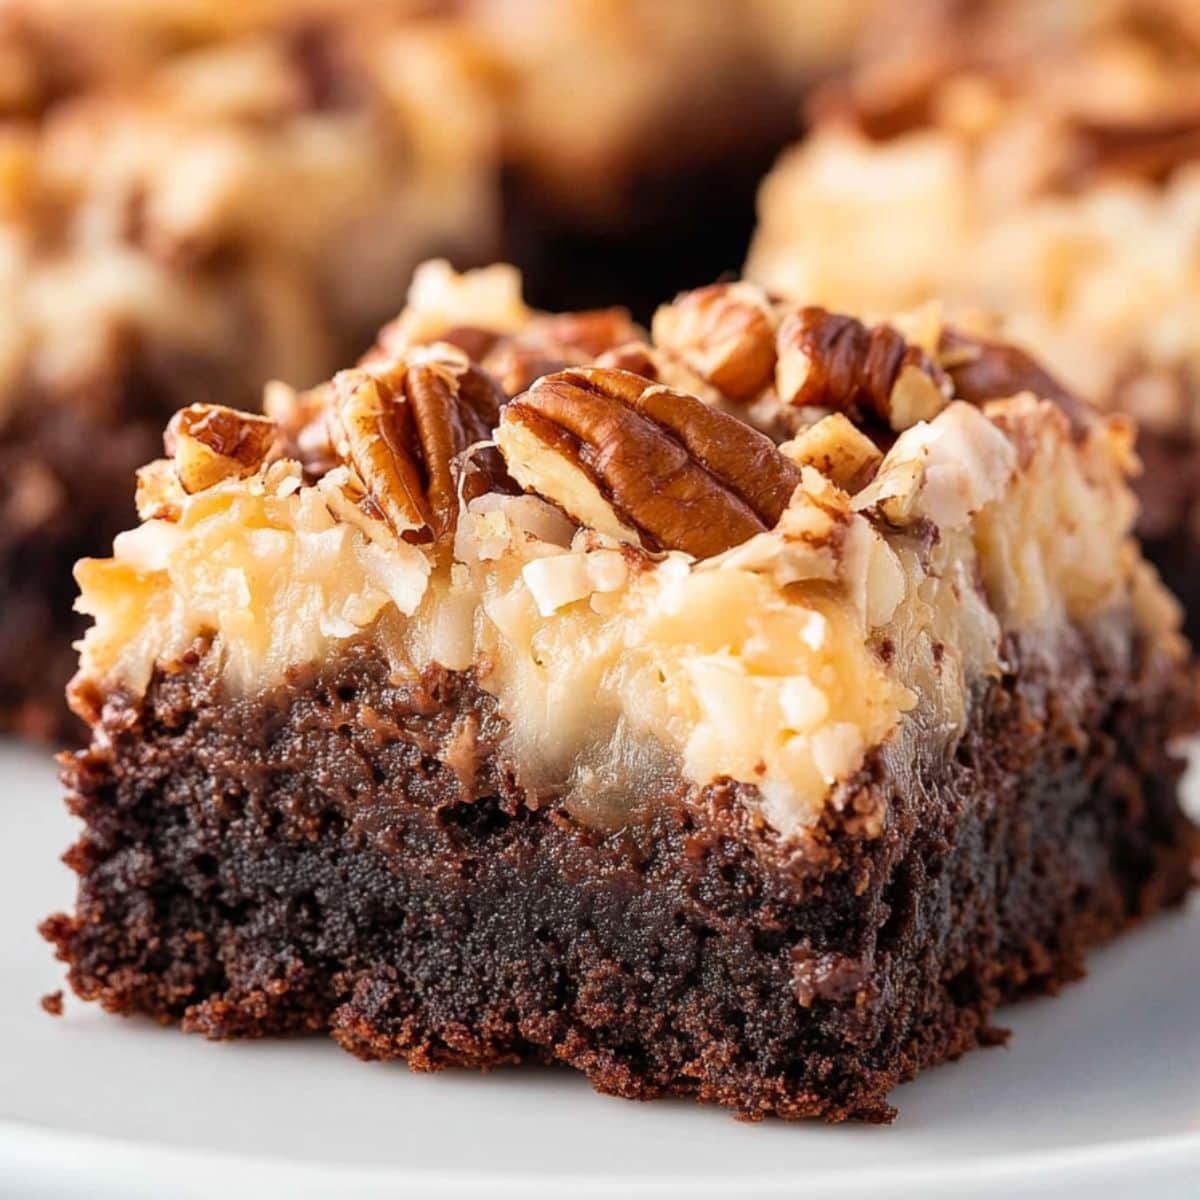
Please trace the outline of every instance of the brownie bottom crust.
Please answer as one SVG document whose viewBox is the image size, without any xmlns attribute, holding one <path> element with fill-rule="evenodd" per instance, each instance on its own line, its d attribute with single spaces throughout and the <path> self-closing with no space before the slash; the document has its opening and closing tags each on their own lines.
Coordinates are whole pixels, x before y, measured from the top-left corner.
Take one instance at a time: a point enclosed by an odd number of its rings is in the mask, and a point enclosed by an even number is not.
<svg viewBox="0 0 1200 1200">
<path fill-rule="evenodd" d="M 872 760 L 801 853 L 755 820 L 751 790 L 725 782 L 701 790 L 629 780 L 630 823 L 609 833 L 582 825 L 551 795 L 524 791 L 503 750 L 505 729 L 492 700 L 467 674 L 431 672 L 416 685 L 390 682 L 385 664 L 365 650 L 257 698 L 224 696 L 203 651 L 155 678 L 144 700 L 108 696 L 91 747 L 65 760 L 69 803 L 86 828 L 65 859 L 79 874 L 77 910 L 43 922 L 77 994 L 116 1013 L 148 1015 L 215 1038 L 326 1032 L 362 1059 L 404 1058 L 416 1071 L 546 1060 L 580 1069 L 598 1090 L 636 1099 L 684 1093 L 752 1117 L 890 1120 L 889 1091 L 924 1068 L 1005 1036 L 991 1021 L 997 1004 L 1080 977 L 1087 948 L 1186 894 L 1197 840 L 1175 800 L 1180 765 L 1163 747 L 1186 711 L 1183 691 L 1082 641 L 1053 673 L 1009 647 L 1013 673 L 989 685 L 954 753 L 919 753 L 896 774 Z"/>
</svg>

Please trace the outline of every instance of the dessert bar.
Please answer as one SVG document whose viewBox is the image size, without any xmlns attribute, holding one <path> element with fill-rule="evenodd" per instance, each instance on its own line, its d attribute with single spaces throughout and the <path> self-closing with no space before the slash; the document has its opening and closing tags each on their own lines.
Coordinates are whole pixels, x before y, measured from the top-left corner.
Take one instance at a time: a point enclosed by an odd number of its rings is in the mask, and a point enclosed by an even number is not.
<svg viewBox="0 0 1200 1200">
<path fill-rule="evenodd" d="M 946 327 L 927 309 L 875 325 L 733 282 L 680 295 L 642 333 L 620 312 L 550 315 L 528 310 L 511 268 L 460 276 L 435 263 L 419 271 L 410 305 L 359 364 L 311 391 L 272 387 L 262 415 L 193 404 L 171 421 L 163 457 L 139 473 L 140 525 L 117 538 L 112 557 L 80 563 L 81 609 L 92 618 L 70 696 L 93 741 L 65 762 L 68 802 L 84 829 L 66 859 L 79 876 L 77 906 L 43 923 L 77 994 L 115 1013 L 142 1013 L 213 1038 L 324 1033 L 363 1059 L 403 1058 L 417 1071 L 540 1060 L 574 1067 L 602 1091 L 636 1099 L 685 1094 L 754 1117 L 890 1120 L 892 1088 L 922 1069 L 1002 1039 L 995 1007 L 1079 977 L 1087 949 L 1185 895 L 1197 840 L 1179 805 L 1173 736 L 1191 727 L 1190 684 L 1178 610 L 1133 540 L 1132 433 L 1124 418 L 1093 413 L 1018 350 Z"/>
</svg>

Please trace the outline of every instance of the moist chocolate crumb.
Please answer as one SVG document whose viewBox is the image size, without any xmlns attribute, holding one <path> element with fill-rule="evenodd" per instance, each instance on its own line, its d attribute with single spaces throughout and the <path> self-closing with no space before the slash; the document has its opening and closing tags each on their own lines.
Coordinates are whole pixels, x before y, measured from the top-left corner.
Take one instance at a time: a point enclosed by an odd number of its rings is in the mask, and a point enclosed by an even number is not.
<svg viewBox="0 0 1200 1200">
<path fill-rule="evenodd" d="M 62 1016 L 64 1007 L 63 996 L 63 991 L 60 989 L 41 997 L 40 1004 L 43 1010 L 48 1014 L 57 1017 Z"/>
<path fill-rule="evenodd" d="M 526 794 L 504 752 L 505 724 L 471 675 L 432 670 L 417 684 L 391 681 L 387 662 L 365 647 L 262 696 L 220 696 L 209 657 L 155 676 L 144 698 L 108 695 L 92 745 L 64 767 L 70 806 L 86 827 L 66 859 L 80 876 L 76 909 L 42 923 L 78 995 L 116 1013 L 144 1013 L 216 1039 L 324 1032 L 362 1059 L 404 1058 L 415 1071 L 538 1060 L 577 1068 L 601 1091 L 635 1099 L 686 1094 L 750 1117 L 891 1120 L 890 1090 L 922 1069 L 1003 1038 L 991 1019 L 998 1004 L 1079 979 L 1090 947 L 1187 894 L 1197 837 L 1176 802 L 1181 763 L 1164 748 L 1186 715 L 1189 689 L 1131 647 L 1116 655 L 1081 635 L 1049 670 L 1045 659 L 1006 645 L 1007 674 L 981 688 L 955 754 L 918 753 L 897 773 L 878 754 L 844 787 L 806 839 L 784 841 L 761 822 L 756 789 L 723 781 L 700 789 L 631 780 L 628 809 L 640 815 L 613 833 L 583 826 L 550 797 Z M 470 717 L 470 769 L 464 769 L 464 722 Z"/>
</svg>

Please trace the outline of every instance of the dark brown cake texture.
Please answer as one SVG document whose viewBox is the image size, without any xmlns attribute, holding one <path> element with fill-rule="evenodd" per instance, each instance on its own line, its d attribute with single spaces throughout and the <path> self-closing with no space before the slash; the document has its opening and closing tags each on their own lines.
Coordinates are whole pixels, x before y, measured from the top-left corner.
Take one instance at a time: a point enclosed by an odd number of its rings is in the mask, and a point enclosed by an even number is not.
<svg viewBox="0 0 1200 1200">
<path fill-rule="evenodd" d="M 405 1060 L 418 1071 L 542 1060 L 579 1069 L 598 1090 L 635 1099 L 687 1094 L 749 1117 L 891 1120 L 890 1091 L 925 1068 L 1003 1039 L 996 1007 L 1080 977 L 1088 949 L 1186 896 L 1199 843 L 1177 800 L 1182 763 L 1169 747 L 1194 718 L 1177 613 L 1123 534 L 1133 516 L 1120 474 L 1128 435 L 1069 400 L 989 399 L 1003 368 L 1043 382 L 1034 363 L 1000 346 L 973 346 L 951 331 L 911 345 L 895 329 L 784 306 L 741 284 L 686 295 L 655 321 L 655 339 L 602 353 L 643 371 L 573 367 L 541 378 L 504 408 L 495 437 L 505 466 L 472 467 L 475 423 L 502 391 L 416 311 L 386 331 L 366 367 L 316 392 L 273 404 L 280 439 L 269 452 L 261 420 L 221 411 L 226 431 L 244 420 L 247 439 L 198 442 L 203 421 L 176 425 L 171 461 L 142 476 L 143 527 L 108 561 L 80 567 L 86 603 L 96 616 L 71 701 L 93 730 L 92 746 L 64 759 L 68 804 L 85 829 L 66 859 L 80 877 L 76 908 L 43 922 L 76 994 L 118 1014 L 144 1014 L 214 1038 L 326 1033 L 360 1058 Z M 646 683 L 615 694 L 591 665 L 632 672 L 649 641 L 654 669 L 681 688 L 671 637 L 704 651 L 684 594 L 672 590 L 670 635 L 645 622 L 642 591 L 737 584 L 725 651 L 758 670 L 738 622 L 775 641 L 759 689 L 790 685 L 816 723 L 811 744 L 793 731 L 786 761 L 764 719 L 747 722 L 762 758 L 742 760 L 729 723 L 696 724 L 686 752 L 671 750 L 674 694 L 653 742 L 630 742 Z M 241 561 L 240 531 L 284 535 L 320 496 L 343 517 L 295 527 L 362 548 L 361 529 L 397 564 L 430 558 L 434 592 L 411 619 L 383 609 L 352 633 L 343 614 L 305 662 L 286 659 L 291 626 L 369 599 L 354 559 L 309 590 L 253 592 L 237 613 L 189 623 L 193 579 L 215 614 L 205 521 L 221 521 L 222 571 Z M 451 613 L 455 595 L 475 597 L 474 629 L 538 629 L 398 667 L 399 630 Z M 1047 562 L 1045 581 L 1067 612 L 1048 626 L 995 618 L 1041 594 L 1006 574 L 1006 537 L 1031 561 L 1043 523 L 1064 558 Z M 576 690 L 588 734 L 556 774 L 529 746 L 572 736 L 571 703 L 510 687 L 530 658 Z M 443 305 L 458 340 L 484 353 L 546 343 L 547 318 L 500 306 L 491 339 L 470 334 Z M 900 577 L 867 573 L 865 610 L 845 575 L 867 548 L 904 567 Z M 805 648 L 745 606 L 749 596 L 793 631 L 823 612 L 830 640 Z M 649 378 L 662 371 L 729 389 L 704 405 Z M 923 446 L 936 494 L 902 487 L 913 445 Z M 239 614 L 259 607 L 277 636 L 261 652 Z M 1051 533 L 1067 515 L 1100 540 L 1085 551 Z M 531 580 L 575 580 L 585 565 L 593 592 L 540 592 Z M 876 726 L 859 693 L 898 707 L 896 725 Z M 538 516 L 503 550 L 497 528 L 533 507 Z M 730 412 L 797 434 L 779 449 Z M 672 460 L 671 477 L 639 477 L 649 447 Z M 595 494 L 623 519 L 621 537 L 602 533 Z M 1052 508 L 1079 486 L 1104 512 Z M 773 414 L 747 384 L 757 370 L 772 379 Z M 444 504 L 446 465 L 460 472 L 458 513 Z M 770 515 L 774 483 L 796 487 L 782 514 Z M 552 548 L 544 524 L 567 521 L 566 540 Z M 361 433 L 384 413 L 388 445 Z M 853 721 L 864 736 L 831 765 Z M 417 470 L 429 491 L 392 490 Z M 498 596 L 526 604 L 512 627 Z M 616 627 L 616 659 L 595 648 Z M 769 563 L 792 564 L 777 592 Z M 760 534 L 729 536 L 734 518 Z"/>
<path fill-rule="evenodd" d="M 1186 894 L 1194 839 L 1175 801 L 1181 762 L 1162 747 L 1185 713 L 1182 695 L 1162 695 L 1132 667 L 1102 663 L 1083 646 L 1065 675 L 1023 678 L 1017 646 L 1011 675 L 990 688 L 951 764 L 931 763 L 910 783 L 874 760 L 845 789 L 842 813 L 886 813 L 880 836 L 862 837 L 840 812 L 820 834 L 819 849 L 800 857 L 749 818 L 744 788 L 729 783 L 630 798 L 646 815 L 603 837 L 515 783 L 494 702 L 466 675 L 436 672 L 410 688 L 388 683 L 386 664 L 358 655 L 247 703 L 223 703 L 204 654 L 157 678 L 141 703 L 110 697 L 97 724 L 98 743 L 66 766 L 71 808 L 89 828 L 67 859 L 82 878 L 77 910 L 44 923 L 77 994 L 117 1014 L 144 1013 L 215 1039 L 325 1032 L 362 1059 L 404 1058 L 413 1069 L 486 1068 L 535 1058 L 580 1069 L 598 1090 L 638 1100 L 676 1093 L 726 1105 L 741 1115 L 891 1120 L 890 1091 L 923 1068 L 1005 1038 L 993 1019 L 997 1005 L 1081 977 L 1086 950 Z M 1079 711 L 1065 711 L 1064 693 L 1087 696 Z"/>
</svg>

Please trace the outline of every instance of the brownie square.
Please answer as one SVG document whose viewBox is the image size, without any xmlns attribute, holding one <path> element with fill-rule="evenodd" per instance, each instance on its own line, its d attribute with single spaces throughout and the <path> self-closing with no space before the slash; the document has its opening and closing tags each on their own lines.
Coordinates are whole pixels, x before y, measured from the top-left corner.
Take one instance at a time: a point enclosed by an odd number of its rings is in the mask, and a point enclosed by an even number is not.
<svg viewBox="0 0 1200 1200">
<path fill-rule="evenodd" d="M 325 1032 L 361 1058 L 404 1058 L 417 1070 L 541 1060 L 580 1069 L 598 1089 L 631 1098 L 687 1094 L 752 1117 L 890 1120 L 889 1091 L 921 1069 L 1001 1039 L 996 1005 L 1079 977 L 1087 949 L 1186 895 L 1198 841 L 1179 804 L 1173 737 L 1191 726 L 1190 674 L 1177 611 L 1131 539 L 1130 431 L 1066 397 L 1015 393 L 1049 379 L 1020 352 L 911 317 L 884 326 L 776 301 L 748 283 L 701 288 L 659 311 L 648 337 L 610 314 L 536 314 L 501 267 L 462 278 L 437 265 L 421 273 L 412 304 L 359 365 L 307 394 L 274 389 L 265 417 L 194 405 L 171 424 L 168 454 L 139 475 L 140 526 L 118 539 L 113 558 L 81 563 L 82 609 L 93 617 L 71 696 L 93 743 L 65 761 L 68 802 L 85 827 L 66 859 L 80 876 L 76 910 L 44 922 L 76 993 L 118 1013 L 144 1013 L 215 1038 Z"/>
</svg>

